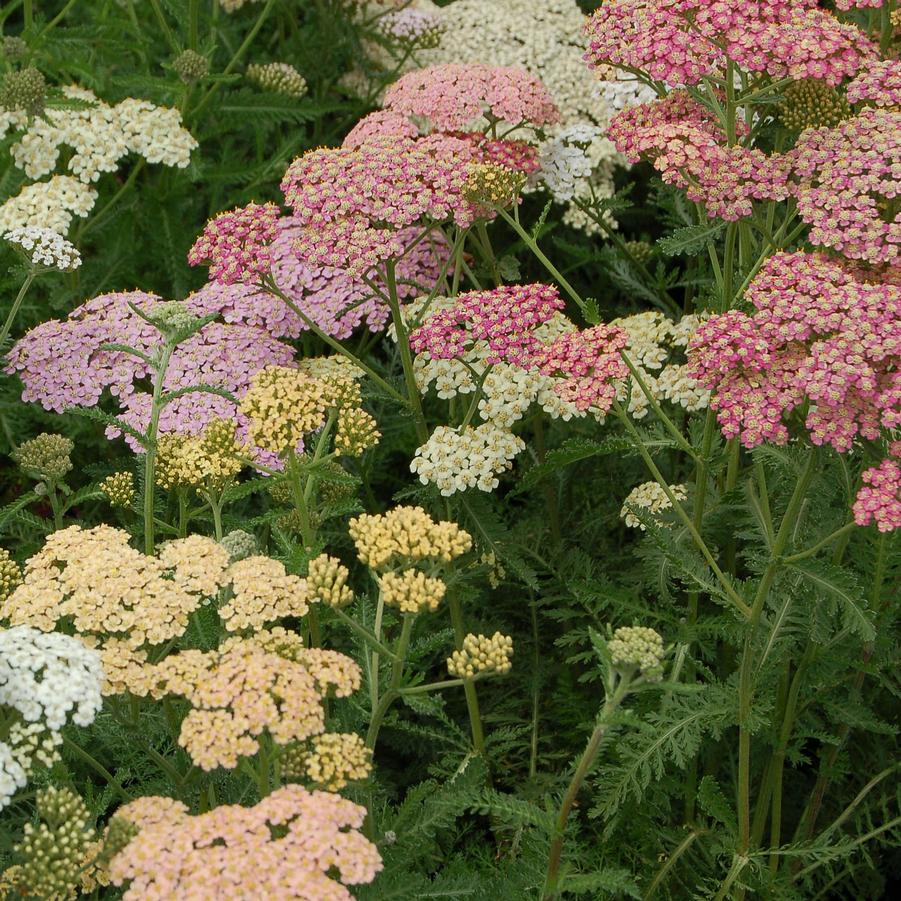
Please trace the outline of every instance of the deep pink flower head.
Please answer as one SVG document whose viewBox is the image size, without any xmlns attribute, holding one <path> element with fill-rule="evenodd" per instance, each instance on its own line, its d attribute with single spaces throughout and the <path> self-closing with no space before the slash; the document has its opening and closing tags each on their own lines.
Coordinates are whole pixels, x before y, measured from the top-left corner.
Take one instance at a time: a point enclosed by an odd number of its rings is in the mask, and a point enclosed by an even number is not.
<svg viewBox="0 0 901 901">
<path fill-rule="evenodd" d="M 878 60 L 870 63 L 851 81 L 847 88 L 847 98 L 850 103 L 892 108 L 901 107 L 901 60 Z"/>
<path fill-rule="evenodd" d="M 191 266 L 208 265 L 210 270 L 210 279 L 225 284 L 253 281 L 270 270 L 269 246 L 275 238 L 279 213 L 278 207 L 274 203 L 260 204 L 251 203 L 245 207 L 223 213 L 209 221 L 189 252 L 188 261 Z"/>
<path fill-rule="evenodd" d="M 278 236 L 271 246 L 271 275 L 277 287 L 308 317 L 326 333 L 339 339 L 347 339 L 361 324 L 373 332 L 382 331 L 390 314 L 388 306 L 370 285 L 340 269 L 311 266 L 300 259 L 295 246 L 302 228 L 292 217 L 280 221 Z M 225 285 L 211 282 L 185 300 L 186 305 L 199 315 L 216 312 L 227 322 L 241 323 L 258 327 L 277 338 L 295 338 L 308 329 L 307 323 L 278 296 L 252 285 L 243 284 Z M 397 296 L 403 300 L 427 293 L 433 288 L 451 251 L 444 238 L 432 236 L 415 243 L 421 230 L 411 228 L 400 231 L 398 237 L 407 249 L 396 265 Z M 374 272 L 371 282 L 385 290 L 380 276 Z"/>
<path fill-rule="evenodd" d="M 608 64 L 639 70 L 671 86 L 694 85 L 709 76 L 723 75 L 727 58 L 748 72 L 765 72 L 775 78 L 816 78 L 834 85 L 855 74 L 864 61 L 878 57 L 876 48 L 855 26 L 841 22 L 827 12 L 816 8 L 816 0 L 613 0 L 608 0 L 591 16 L 586 27 L 589 43 L 586 59 L 592 67 Z"/>
<path fill-rule="evenodd" d="M 835 0 L 836 8 L 842 11 L 848 11 L 854 8 L 881 8 L 884 4 L 885 0 Z"/>
<path fill-rule="evenodd" d="M 689 199 L 704 204 L 708 215 L 732 221 L 752 214 L 754 200 L 781 200 L 787 198 L 791 157 L 779 154 L 767 155 L 760 150 L 739 145 L 727 146 L 725 136 L 709 112 L 683 91 L 674 91 L 662 99 L 625 109 L 614 116 L 607 132 L 619 150 L 632 162 L 646 159 L 660 172 L 664 181 L 684 189 Z"/>
<path fill-rule="evenodd" d="M 385 109 L 423 120 L 434 130 L 444 131 L 467 130 L 473 123 L 498 120 L 512 124 L 527 123 L 538 127 L 559 121 L 559 112 L 548 91 L 539 79 L 524 69 L 512 67 L 498 67 L 476 64 L 448 64 L 413 71 L 403 76 L 387 89 L 383 105 Z"/>
<path fill-rule="evenodd" d="M 411 333 L 410 345 L 418 353 L 426 352 L 434 359 L 450 359 L 463 357 L 476 341 L 485 341 L 490 352 L 485 361 L 492 364 L 504 362 L 530 369 L 535 352 L 544 347 L 534 334 L 536 328 L 549 320 L 555 312 L 565 307 L 556 287 L 540 284 L 517 286 L 504 286 L 491 290 L 470 292 L 460 295 L 452 307 L 441 310 L 428 317 L 424 324 Z"/>
<path fill-rule="evenodd" d="M 794 189 L 800 215 L 811 227 L 809 239 L 812 243 L 834 248 L 845 256 L 881 264 L 897 261 L 901 255 L 901 214 L 896 201 L 901 193 L 901 111 L 867 108 L 857 117 L 844 121 L 834 128 L 810 129 L 803 132 L 791 154 L 799 182 Z"/>
<path fill-rule="evenodd" d="M 102 349 L 104 344 L 130 345 L 152 359 L 162 343 L 160 332 L 133 311 L 129 304 L 149 313 L 160 298 L 139 291 L 101 295 L 73 310 L 65 320 L 52 320 L 37 326 L 16 342 L 8 358 L 6 372 L 19 374 L 24 384 L 23 400 L 40 403 L 45 409 L 62 412 L 69 407 L 96 407 L 107 389 L 118 400 L 121 418 L 142 432 L 148 426 L 151 396 L 141 389 L 141 383 L 151 374 L 148 366 L 140 358 L 124 352 Z M 166 391 L 198 385 L 217 386 L 239 396 L 248 388 L 253 375 L 266 365 L 289 365 L 295 356 L 292 349 L 274 339 L 266 330 L 250 326 L 212 322 L 177 346 L 173 352 L 164 382 Z M 211 393 L 187 393 L 164 407 L 160 421 L 160 431 L 199 432 L 214 417 L 234 417 L 237 408 L 227 399 Z M 136 451 L 140 446 L 133 437 L 125 438 Z M 114 438 L 119 432 L 111 426 L 106 433 Z"/>
<path fill-rule="evenodd" d="M 405 248 L 399 232 L 413 225 L 450 220 L 460 225 L 469 225 L 475 212 L 463 195 L 468 170 L 451 155 L 431 149 L 426 139 L 382 138 L 370 141 L 359 148 L 320 149 L 309 152 L 290 164 L 281 186 L 300 228 L 296 244 L 301 258 L 310 265 L 346 269 L 354 275 L 360 275 L 390 259 L 400 257 Z"/>
<path fill-rule="evenodd" d="M 862 282 L 840 265 L 822 255 L 801 253 L 779 253 L 769 259 L 750 285 L 745 297 L 756 309 L 752 315 L 735 310 L 709 319 L 699 327 L 689 347 L 689 373 L 713 393 L 710 404 L 726 437 L 738 437 L 747 448 L 768 441 L 784 444 L 790 436 L 784 418 L 805 403 L 809 405 L 805 424 L 813 444 L 829 444 L 841 453 L 850 449 L 857 435 L 872 440 L 901 423 L 901 289 L 891 284 Z"/>
<path fill-rule="evenodd" d="M 901 528 L 901 466 L 898 461 L 890 458 L 882 461 L 879 465 L 865 470 L 862 476 L 863 485 L 858 492 L 853 508 L 855 522 L 862 526 L 875 522 L 879 531 L 888 532 Z"/>
<path fill-rule="evenodd" d="M 162 797 L 142 797 L 121 807 L 116 814 L 139 828 L 137 834 L 112 860 L 108 869 L 113 885 L 129 884 L 124 896 L 127 901 L 186 901 L 190 899 L 258 898 L 301 899 L 305 901 L 352 901 L 352 894 L 343 886 L 370 883 L 383 867 L 377 848 L 360 833 L 367 809 L 331 792 L 311 791 L 292 783 L 275 790 L 254 806 L 222 805 L 192 817 L 183 803 Z"/>
<path fill-rule="evenodd" d="M 616 396 L 617 382 L 629 376 L 629 371 L 621 355 L 629 340 L 627 332 L 615 325 L 601 324 L 585 330 L 564 333 L 535 353 L 532 363 L 544 374 L 555 378 L 554 391 L 564 400 L 573 404 L 580 412 L 590 410 L 602 413 L 609 411 Z"/>
</svg>

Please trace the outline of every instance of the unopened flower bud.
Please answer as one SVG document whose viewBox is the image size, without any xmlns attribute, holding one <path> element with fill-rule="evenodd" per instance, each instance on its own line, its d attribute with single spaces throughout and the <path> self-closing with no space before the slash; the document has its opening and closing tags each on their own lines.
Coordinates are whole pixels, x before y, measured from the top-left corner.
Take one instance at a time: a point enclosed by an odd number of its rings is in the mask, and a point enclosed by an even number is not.
<svg viewBox="0 0 901 901">
<path fill-rule="evenodd" d="M 203 79 L 209 74 L 210 68 L 209 62 L 205 57 L 193 50 L 188 49 L 183 51 L 172 63 L 172 68 L 185 84 L 193 84 Z"/>
<path fill-rule="evenodd" d="M 9 72 L 6 76 L 0 89 L 0 108 L 11 112 L 20 110 L 25 112 L 29 117 L 36 116 L 42 112 L 45 104 L 47 88 L 45 78 L 39 70 L 33 67 L 28 67 L 20 70 Z"/>
<path fill-rule="evenodd" d="M 496 631 L 490 638 L 483 635 L 468 634 L 464 639 L 461 650 L 455 650 L 447 660 L 448 672 L 453 676 L 463 679 L 470 679 L 480 674 L 496 673 L 501 674 L 508 673 L 512 666 L 513 639 Z"/>
</svg>

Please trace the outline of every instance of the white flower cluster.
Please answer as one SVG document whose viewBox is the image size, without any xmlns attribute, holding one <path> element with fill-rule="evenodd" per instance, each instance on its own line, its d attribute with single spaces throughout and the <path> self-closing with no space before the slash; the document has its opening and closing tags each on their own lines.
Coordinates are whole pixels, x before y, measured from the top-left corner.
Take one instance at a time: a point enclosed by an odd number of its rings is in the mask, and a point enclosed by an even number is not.
<svg viewBox="0 0 901 901">
<path fill-rule="evenodd" d="M 129 98 L 114 106 L 103 103 L 92 92 L 73 86 L 62 89 L 67 97 L 91 103 L 87 109 L 48 109 L 43 117 L 34 119 L 23 136 L 10 149 L 14 162 L 32 179 L 38 179 L 52 172 L 56 166 L 63 146 L 70 147 L 73 151 L 67 162 L 67 169 L 82 182 L 96 182 L 103 173 L 115 171 L 121 159 L 130 152 L 140 155 L 149 162 L 184 168 L 190 163 L 190 152 L 199 145 L 184 127 L 178 110 L 158 106 L 143 100 Z"/>
<path fill-rule="evenodd" d="M 52 230 L 35 226 L 26 226 L 12 229 L 2 234 L 2 238 L 17 247 L 30 261 L 34 266 L 57 270 L 70 273 L 81 266 L 81 257 L 77 249 L 61 235 Z"/>
<path fill-rule="evenodd" d="M 17 228 L 31 226 L 39 227 L 61 234 L 67 232 L 74 217 L 86 217 L 93 207 L 97 197 L 97 190 L 71 176 L 57 175 L 46 181 L 25 185 L 17 195 L 0 204 L 0 231 L 4 232 Z"/>
<path fill-rule="evenodd" d="M 663 673 L 662 663 L 665 653 L 663 640 L 659 633 L 649 627 L 633 626 L 617 628 L 607 644 L 614 666 L 631 669 L 636 668 L 641 671 L 647 681 L 661 681 Z"/>
<path fill-rule="evenodd" d="M 627 332 L 629 338 L 626 353 L 639 370 L 641 377 L 656 401 L 667 400 L 693 412 L 707 407 L 710 394 L 688 375 L 683 356 L 689 340 L 705 317 L 690 313 L 675 323 L 659 312 L 649 311 L 614 320 L 611 324 L 617 325 Z M 618 400 L 628 403 L 628 410 L 635 419 L 643 418 L 648 413 L 649 401 L 634 378 L 629 387 L 625 384 L 619 389 Z"/>
<path fill-rule="evenodd" d="M 426 44 L 436 45 L 444 28 L 438 10 L 423 8 L 408 7 L 391 11 L 379 17 L 377 24 L 378 30 L 387 37 L 409 44 Z"/>
<path fill-rule="evenodd" d="M 620 512 L 620 516 L 629 528 L 638 528 L 645 532 L 646 527 L 635 514 L 636 509 L 644 510 L 657 520 L 659 513 L 672 508 L 672 504 L 661 486 L 655 481 L 649 481 L 638 486 L 632 490 L 626 498 Z M 685 486 L 680 483 L 669 486 L 673 496 L 679 501 L 685 500 L 687 496 Z"/>
<path fill-rule="evenodd" d="M 460 431 L 447 426 L 437 427 L 426 443 L 417 449 L 410 467 L 423 484 L 435 484 L 445 497 L 475 487 L 486 492 L 492 491 L 500 484 L 497 475 L 512 468 L 512 459 L 525 448 L 525 443 L 516 435 L 491 423 L 486 423 L 475 427 L 471 426 Z"/>
<path fill-rule="evenodd" d="M 6 805 L 15 790 L 24 786 L 34 761 L 49 762 L 59 741 L 56 735 L 69 720 L 86 727 L 93 721 L 102 704 L 101 687 L 104 677 L 99 653 L 85 646 L 79 639 L 58 633 L 44 633 L 29 626 L 18 626 L 0 632 L 0 705 L 14 709 L 25 723 L 13 726 L 6 742 L 0 742 L 0 808 Z"/>
<path fill-rule="evenodd" d="M 580 181 L 591 176 L 593 168 L 601 161 L 595 162 L 592 158 L 592 149 L 605 141 L 602 129 L 598 126 L 585 123 L 578 123 L 562 129 L 553 137 L 541 144 L 539 154 L 540 170 L 536 173 L 537 181 L 543 182 L 557 202 L 561 203 L 573 200 Z M 608 152 L 605 156 L 610 159 L 612 154 Z"/>
<path fill-rule="evenodd" d="M 264 0 L 219 0 L 219 4 L 225 12 L 230 14 L 239 10 L 249 3 L 260 3 Z"/>
<path fill-rule="evenodd" d="M 598 83 L 596 90 L 597 94 L 612 114 L 629 107 L 646 103 L 656 99 L 657 95 L 652 88 L 619 69 L 610 67 L 609 72 L 603 73 L 607 77 Z"/>
</svg>

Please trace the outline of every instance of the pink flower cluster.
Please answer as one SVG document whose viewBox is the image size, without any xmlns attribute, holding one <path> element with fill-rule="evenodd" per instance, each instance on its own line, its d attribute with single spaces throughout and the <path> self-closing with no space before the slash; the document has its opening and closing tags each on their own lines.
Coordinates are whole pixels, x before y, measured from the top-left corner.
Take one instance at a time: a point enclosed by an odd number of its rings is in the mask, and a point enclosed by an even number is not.
<svg viewBox="0 0 901 901">
<path fill-rule="evenodd" d="M 354 276 L 362 275 L 388 259 L 400 257 L 406 248 L 400 237 L 401 230 L 417 224 L 450 219 L 462 226 L 471 223 L 474 211 L 463 195 L 467 172 L 453 156 L 434 151 L 420 141 L 400 138 L 375 138 L 359 148 L 317 149 L 292 162 L 283 180 L 282 189 L 300 228 L 296 243 L 301 257 L 308 265 L 347 269 Z"/>
<path fill-rule="evenodd" d="M 474 122 L 498 120 L 513 124 L 526 123 L 538 126 L 556 123 L 559 119 L 559 112 L 546 88 L 538 78 L 523 69 L 512 67 L 497 67 L 475 64 L 449 64 L 415 70 L 403 76 L 387 89 L 383 105 L 386 110 L 423 120 L 436 130 L 447 132 L 468 129 Z"/>
<path fill-rule="evenodd" d="M 769 156 L 755 148 L 726 145 L 725 137 L 707 110 L 682 91 L 676 91 L 659 100 L 623 110 L 612 119 L 607 133 L 618 149 L 633 163 L 647 157 L 661 174 L 664 181 L 684 189 L 691 200 L 704 203 L 709 216 L 733 221 L 753 214 L 753 200 L 783 200 L 789 195 L 790 157 L 776 154 Z"/>
<path fill-rule="evenodd" d="M 885 0 L 835 0 L 836 8 L 842 11 L 848 11 L 854 8 L 881 8 L 884 4 Z"/>
<path fill-rule="evenodd" d="M 835 128 L 810 129 L 803 132 L 791 154 L 793 167 L 800 182 L 794 190 L 801 218 L 811 226 L 809 240 L 813 243 L 834 248 L 845 256 L 877 263 L 891 263 L 898 260 L 901 243 L 901 212 L 896 209 L 898 196 L 901 192 L 901 112 L 867 107 L 859 116 L 842 122 Z"/>
<path fill-rule="evenodd" d="M 586 27 L 589 43 L 585 59 L 593 67 L 609 64 L 646 72 L 652 79 L 675 86 L 694 85 L 711 76 L 723 75 L 727 58 L 749 72 L 765 72 L 775 78 L 816 78 L 834 85 L 855 74 L 863 62 L 877 57 L 876 47 L 855 26 L 841 22 L 827 12 L 817 8 L 815 0 L 609 0 L 592 15 Z"/>
<path fill-rule="evenodd" d="M 61 412 L 70 407 L 96 407 L 107 388 L 120 404 L 122 419 L 141 431 L 146 428 L 150 416 L 150 395 L 139 389 L 139 383 L 150 375 L 150 367 L 138 357 L 121 351 L 102 349 L 104 344 L 126 344 L 153 358 L 162 343 L 160 333 L 131 309 L 129 303 L 143 311 L 150 311 L 160 298 L 139 291 L 101 295 L 73 310 L 65 320 L 50 320 L 31 330 L 16 343 L 8 356 L 6 372 L 19 374 L 24 384 L 23 400 L 40 403 L 45 409 Z M 212 322 L 177 346 L 171 358 L 163 386 L 168 391 L 199 385 L 219 386 L 238 396 L 248 388 L 254 373 L 268 365 L 290 365 L 294 350 L 274 339 L 266 330 L 248 325 Z M 227 399 L 213 394 L 192 392 L 181 396 L 162 409 L 160 431 L 199 432 L 214 417 L 235 417 L 237 408 Z M 136 451 L 140 445 L 129 435 L 125 439 Z M 106 433 L 114 438 L 119 432 L 111 426 Z"/>
<path fill-rule="evenodd" d="M 200 815 L 190 816 L 185 805 L 167 798 L 144 797 L 123 806 L 115 814 L 138 827 L 138 834 L 110 861 L 109 874 L 113 885 L 128 884 L 125 901 L 204 901 L 208 899 L 265 897 L 319 901 L 352 901 L 352 896 L 342 883 L 357 885 L 371 882 L 383 867 L 378 850 L 359 831 L 366 814 L 366 809 L 331 792 L 309 791 L 296 783 L 278 788 L 252 808 L 224 804 Z"/>
<path fill-rule="evenodd" d="M 544 374 L 555 378 L 554 391 L 565 401 L 571 403 L 580 411 L 595 410 L 602 413 L 609 410 L 616 396 L 617 382 L 629 376 L 629 371 L 620 354 L 630 340 L 624 330 L 615 325 L 601 324 L 585 330 L 564 333 L 534 355 L 533 364 Z"/>
<path fill-rule="evenodd" d="M 726 437 L 738 437 L 747 448 L 766 442 L 785 443 L 790 435 L 783 417 L 807 403 L 806 426 L 813 444 L 829 444 L 841 453 L 850 449 L 856 437 L 879 439 L 883 429 L 896 429 L 901 421 L 901 289 L 893 285 L 862 283 L 836 262 L 820 254 L 779 253 L 770 258 L 749 286 L 745 296 L 757 310 L 751 315 L 736 310 L 711 318 L 700 326 L 689 347 L 689 374 L 713 393 L 710 404 Z"/>
<path fill-rule="evenodd" d="M 211 280 L 228 285 L 237 282 L 248 282 L 269 271 L 270 265 L 269 248 L 276 235 L 279 212 L 278 206 L 272 203 L 260 204 L 252 203 L 244 207 L 223 213 L 210 220 L 188 253 L 188 263 L 193 266 L 209 265 Z"/>
<path fill-rule="evenodd" d="M 271 246 L 271 275 L 278 289 L 323 331 L 337 339 L 347 339 L 362 323 L 372 332 L 382 331 L 389 316 L 389 308 L 373 287 L 339 269 L 309 265 L 299 258 L 295 245 L 302 228 L 295 219 L 289 217 L 280 221 L 278 236 Z M 197 313 L 219 313 L 226 322 L 257 326 L 277 338 L 295 338 L 308 329 L 307 323 L 277 295 L 254 286 L 240 283 L 231 285 L 210 282 L 187 299 L 186 304 Z M 426 293 L 433 287 L 451 250 L 440 236 L 427 238 L 415 243 L 420 230 L 410 228 L 399 231 L 398 237 L 407 249 L 397 263 L 397 293 L 402 300 Z M 376 288 L 386 289 L 380 276 L 373 274 L 370 280 Z"/>
<path fill-rule="evenodd" d="M 879 107 L 901 108 L 901 60 L 879 60 L 868 64 L 847 86 L 847 98 L 850 103 L 858 104 L 862 103 Z"/>
<path fill-rule="evenodd" d="M 887 458 L 878 465 L 865 470 L 862 475 L 863 484 L 859 490 L 853 508 L 853 513 L 856 524 L 863 526 L 875 522 L 879 531 L 888 532 L 901 528 L 901 467 L 897 459 Z"/>
<path fill-rule="evenodd" d="M 556 311 L 563 309 L 564 305 L 555 287 L 541 284 L 498 287 L 492 290 L 471 292 L 460 295 L 453 306 L 430 316 L 423 325 L 410 334 L 410 345 L 416 353 L 426 352 L 434 359 L 452 359 L 462 357 L 475 341 L 485 341 L 490 352 L 485 361 L 491 364 L 505 362 L 528 368 L 532 368 L 534 356 L 543 346 L 534 333 L 536 328 L 549 320 Z"/>
</svg>

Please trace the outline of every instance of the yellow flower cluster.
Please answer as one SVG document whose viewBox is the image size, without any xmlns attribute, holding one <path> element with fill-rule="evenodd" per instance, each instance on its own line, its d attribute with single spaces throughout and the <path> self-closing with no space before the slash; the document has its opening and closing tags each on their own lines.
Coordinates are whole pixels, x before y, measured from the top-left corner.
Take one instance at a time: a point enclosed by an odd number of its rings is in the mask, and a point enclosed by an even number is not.
<svg viewBox="0 0 901 901">
<path fill-rule="evenodd" d="M 352 733 L 324 733 L 311 739 L 309 751 L 295 746 L 283 759 L 283 773 L 289 778 L 307 778 L 323 790 L 338 792 L 350 782 L 365 779 L 369 776 L 372 766 L 372 753 L 359 735 Z"/>
<path fill-rule="evenodd" d="M 214 489 L 220 489 L 229 481 L 238 475 L 243 467 L 241 446 L 236 437 L 236 425 L 234 421 L 225 419 L 215 419 L 208 424 L 201 435 L 167 434 L 160 436 L 157 445 L 157 456 L 155 478 L 157 484 L 164 489 L 183 487 L 196 488 L 207 486 Z"/>
<path fill-rule="evenodd" d="M 398 608 L 403 613 L 417 614 L 423 611 L 435 611 L 446 593 L 446 584 L 439 578 L 428 576 L 417 569 L 407 569 L 398 573 L 386 572 L 378 577 L 378 583 L 385 603 Z"/>
<path fill-rule="evenodd" d="M 349 577 L 349 570 L 342 565 L 338 559 L 325 554 L 321 554 L 310 561 L 308 566 L 307 587 L 311 601 L 315 600 L 325 604 L 330 607 L 341 607 L 350 603 L 354 597 L 353 591 L 347 584 Z"/>
<path fill-rule="evenodd" d="M 340 412 L 334 440 L 334 450 L 340 454 L 353 457 L 358 457 L 377 444 L 381 437 L 375 418 L 368 412 L 360 408 L 351 408 Z"/>
<path fill-rule="evenodd" d="M 349 521 L 349 530 L 361 561 L 374 569 L 379 570 L 394 564 L 408 564 L 426 560 L 434 560 L 445 564 L 469 550 L 472 545 L 471 535 L 454 523 L 434 521 L 421 507 L 400 506 L 384 514 L 363 514 Z"/>
<path fill-rule="evenodd" d="M 471 679 L 480 674 L 493 673 L 504 674 L 512 668 L 513 643 L 512 638 L 497 632 L 489 638 L 483 635 L 467 634 L 460 650 L 455 650 L 447 662 L 448 671 L 452 675 L 462 679 Z"/>
<path fill-rule="evenodd" d="M 507 206 L 513 203 L 525 186 L 526 178 L 524 174 L 495 163 L 477 163 L 470 165 L 464 189 L 464 196 L 473 203 L 495 206 Z"/>
<path fill-rule="evenodd" d="M 329 405 L 327 398 L 328 388 L 324 382 L 299 370 L 267 365 L 255 375 L 250 388 L 241 400 L 241 411 L 250 419 L 249 434 L 251 442 L 261 448 L 278 454 L 297 449 L 306 434 L 319 428 L 324 424 L 326 411 Z"/>
<path fill-rule="evenodd" d="M 256 629 L 287 616 L 304 616 L 308 611 L 309 594 L 305 580 L 287 573 L 282 563 L 264 556 L 255 555 L 233 563 L 228 571 L 234 596 L 218 611 L 228 631 Z"/>
<path fill-rule="evenodd" d="M 228 568 L 230 559 L 229 551 L 219 543 L 208 537 L 197 535 L 192 535 L 185 538 L 167 542 L 161 545 L 158 554 L 158 559 L 166 569 L 172 571 L 172 579 L 186 591 L 201 595 L 207 599 L 216 594 L 229 580 Z"/>
<path fill-rule="evenodd" d="M 18 585 L 21 584 L 22 578 L 21 569 L 5 549 L 0 548 L 0 603 L 4 602 Z"/>
<path fill-rule="evenodd" d="M 113 507 L 130 508 L 134 500 L 136 492 L 135 482 L 133 474 L 127 471 L 121 471 L 112 474 L 104 479 L 99 486 L 100 491 L 105 495 Z"/>
</svg>

